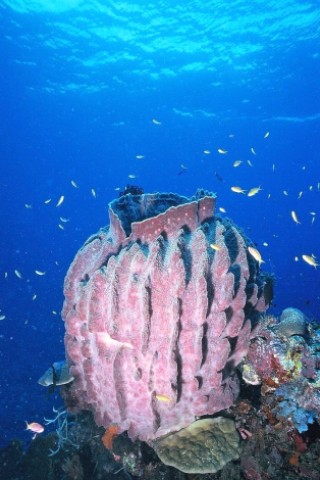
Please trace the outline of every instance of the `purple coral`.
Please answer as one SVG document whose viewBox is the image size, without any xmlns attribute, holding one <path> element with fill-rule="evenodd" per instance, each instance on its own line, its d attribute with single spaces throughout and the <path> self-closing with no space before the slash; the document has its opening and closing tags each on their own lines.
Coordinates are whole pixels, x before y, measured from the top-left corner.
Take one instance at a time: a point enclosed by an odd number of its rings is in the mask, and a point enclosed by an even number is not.
<svg viewBox="0 0 320 480">
<path fill-rule="evenodd" d="M 247 252 L 247 240 L 231 221 L 214 217 L 215 197 L 204 193 L 190 199 L 173 194 L 159 194 L 125 195 L 109 204 L 110 226 L 101 230 L 87 241 L 77 254 L 68 272 L 65 282 L 65 301 L 63 311 L 66 329 L 65 346 L 74 381 L 69 390 L 69 406 L 73 405 L 75 410 L 87 409 L 93 412 L 97 424 L 107 427 L 114 422 L 121 432 L 127 430 L 130 437 L 145 440 L 152 440 L 187 426 L 199 417 L 220 411 L 232 405 L 238 393 L 238 385 L 234 369 L 247 353 L 252 328 L 266 307 L 259 265 Z M 212 243 L 219 246 L 215 249 L 210 247 Z"/>
</svg>

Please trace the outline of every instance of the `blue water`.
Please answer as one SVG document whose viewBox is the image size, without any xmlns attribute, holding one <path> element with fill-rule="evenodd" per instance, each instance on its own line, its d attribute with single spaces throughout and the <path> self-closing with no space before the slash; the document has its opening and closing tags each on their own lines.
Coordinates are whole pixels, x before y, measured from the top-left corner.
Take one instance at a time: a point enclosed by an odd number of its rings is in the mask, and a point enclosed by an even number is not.
<svg viewBox="0 0 320 480">
<path fill-rule="evenodd" d="M 320 319 L 320 271 L 301 260 L 302 254 L 315 255 L 320 262 L 320 9 L 318 1 L 265 1 L 259 0 L 175 1 L 3 0 L 0 7 L 1 43 L 0 93 L 1 230 L 0 281 L 0 320 L 0 442 L 2 446 L 16 436 L 28 442 L 32 436 L 25 430 L 24 420 L 43 422 L 43 417 L 53 417 L 52 408 L 60 405 L 59 395 L 47 398 L 45 390 L 36 381 L 52 363 L 64 357 L 64 326 L 60 316 L 63 299 L 63 282 L 66 271 L 75 254 L 86 238 L 108 222 L 106 206 L 127 183 L 139 184 L 146 192 L 171 191 L 190 196 L 200 187 L 217 192 L 219 204 L 256 244 L 265 261 L 264 270 L 273 272 L 277 278 L 273 312 L 277 314 L 287 306 L 300 308 L 312 319 Z M 252 197 L 231 192 L 232 185 L 246 189 L 261 186 L 262 190 Z M 291 219 L 291 210 L 297 213 L 300 225 Z M 60 207 L 56 206 L 61 194 L 65 197 Z M 239 159 L 243 162 L 237 169 L 232 164 Z M 34 270 L 45 272 L 41 277 Z M 218 149 L 228 150 L 224 155 Z"/>
</svg>

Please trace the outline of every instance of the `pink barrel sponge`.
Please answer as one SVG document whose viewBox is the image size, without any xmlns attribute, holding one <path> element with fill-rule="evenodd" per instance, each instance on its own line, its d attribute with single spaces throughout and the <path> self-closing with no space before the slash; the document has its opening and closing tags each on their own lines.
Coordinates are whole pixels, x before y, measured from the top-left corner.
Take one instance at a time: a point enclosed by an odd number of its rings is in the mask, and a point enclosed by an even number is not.
<svg viewBox="0 0 320 480">
<path fill-rule="evenodd" d="M 66 329 L 65 340 L 66 354 L 74 380 L 68 394 L 70 410 L 89 410 L 93 412 L 97 425 L 107 427 L 117 423 L 119 432 L 128 431 L 130 438 L 151 441 L 161 436 L 188 426 L 198 417 L 215 413 L 232 405 L 238 393 L 238 384 L 234 369 L 247 353 L 252 329 L 267 306 L 264 291 L 265 283 L 258 264 L 247 252 L 248 240 L 230 220 L 223 220 L 214 216 L 215 196 L 206 192 L 200 192 L 194 197 L 188 198 L 174 194 L 160 193 L 135 195 L 127 194 L 109 203 L 110 225 L 88 239 L 73 261 L 65 278 L 63 317 Z"/>
</svg>

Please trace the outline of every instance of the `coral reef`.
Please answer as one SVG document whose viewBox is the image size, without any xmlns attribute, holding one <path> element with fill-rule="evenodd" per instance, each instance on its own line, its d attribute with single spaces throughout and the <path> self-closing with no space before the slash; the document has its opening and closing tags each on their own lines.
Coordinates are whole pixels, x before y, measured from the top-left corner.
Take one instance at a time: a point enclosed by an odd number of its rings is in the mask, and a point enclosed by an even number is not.
<svg viewBox="0 0 320 480">
<path fill-rule="evenodd" d="M 154 448 L 160 459 L 167 465 L 171 465 L 186 473 L 214 473 L 222 468 L 226 463 L 239 457 L 239 435 L 232 420 L 222 417 L 207 418 L 194 422 L 188 427 L 178 432 L 158 440 L 154 442 Z M 211 446 L 205 449 L 204 446 Z"/>
</svg>

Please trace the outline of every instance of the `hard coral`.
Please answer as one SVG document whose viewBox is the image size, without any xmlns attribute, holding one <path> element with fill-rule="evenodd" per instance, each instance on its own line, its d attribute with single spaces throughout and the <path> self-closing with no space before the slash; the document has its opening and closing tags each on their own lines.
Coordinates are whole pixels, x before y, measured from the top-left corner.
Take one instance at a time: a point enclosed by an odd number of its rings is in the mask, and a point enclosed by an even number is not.
<svg viewBox="0 0 320 480">
<path fill-rule="evenodd" d="M 65 343 L 68 360 L 74 380 L 69 389 L 72 410 L 91 409 L 98 425 L 106 427 L 116 423 L 120 432 L 127 430 L 130 438 L 150 441 L 188 426 L 198 417 L 218 412 L 232 405 L 238 393 L 238 383 L 234 369 L 247 352 L 252 329 L 266 305 L 259 265 L 247 252 L 248 240 L 231 221 L 214 217 L 215 197 L 202 192 L 196 197 L 190 199 L 173 194 L 161 194 L 125 195 L 109 204 L 110 225 L 90 238 L 78 253 L 69 270 L 65 282 L 65 300 L 63 312 L 66 328 Z M 218 245 L 218 249 L 210 248 L 213 243 Z"/>
</svg>

